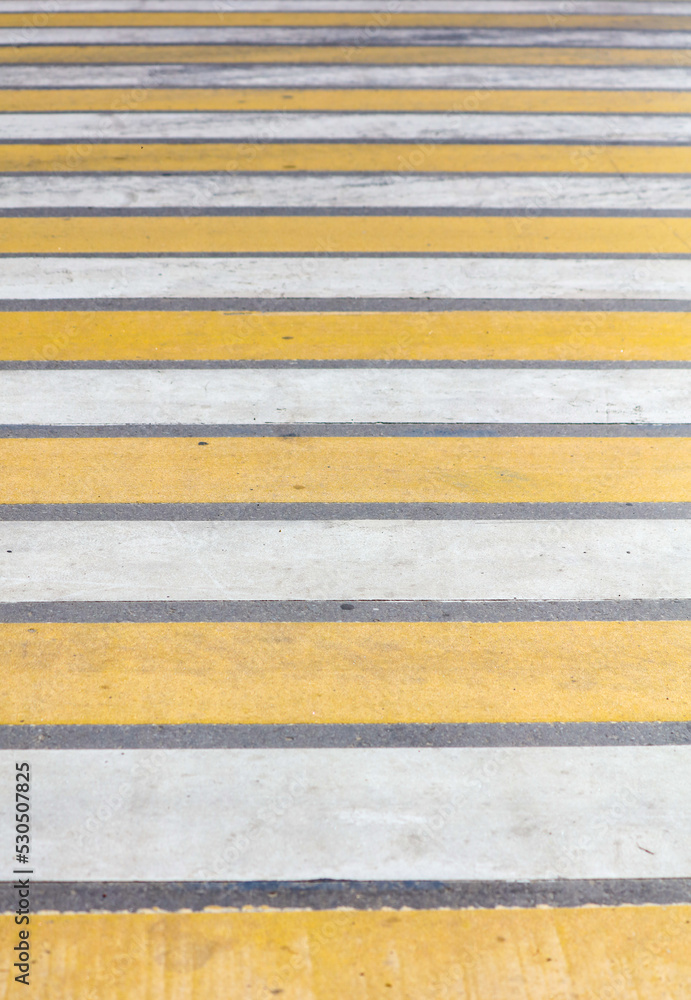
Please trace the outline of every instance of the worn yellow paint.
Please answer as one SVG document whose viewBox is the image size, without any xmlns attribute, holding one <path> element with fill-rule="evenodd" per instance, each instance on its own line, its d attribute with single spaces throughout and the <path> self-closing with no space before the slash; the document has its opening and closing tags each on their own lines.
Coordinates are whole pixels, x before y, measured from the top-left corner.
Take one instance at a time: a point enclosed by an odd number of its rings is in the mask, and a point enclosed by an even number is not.
<svg viewBox="0 0 691 1000">
<path fill-rule="evenodd" d="M 324 46 L 308 45 L 194 45 L 166 44 L 144 45 L 58 45 L 23 44 L 0 47 L 0 64 L 7 63 L 117 64 L 130 63 L 155 64 L 186 63 L 291 63 L 453 65 L 473 64 L 534 65 L 646 65 L 691 66 L 691 50 L 683 48 L 604 48 L 537 46 L 382 46 L 357 44 Z"/>
<path fill-rule="evenodd" d="M 195 437 L 173 438 L 0 438 L 0 503 L 402 502 L 687 502 L 691 493 L 691 438 L 501 437 L 497 438 L 327 437 L 210 437 L 202 448 Z"/>
<path fill-rule="evenodd" d="M 218 623 L 0 624 L 3 669 L 0 673 L 0 724 L 127 724 L 468 723 L 686 720 L 691 715 L 691 622 L 573 622 L 457 623 Z"/>
<path fill-rule="evenodd" d="M 46 914 L 33 916 L 31 994 L 44 1000 L 229 1000 L 268 1000 L 276 995 L 287 1000 L 430 1000 L 539 1000 L 609 998 L 620 1000 L 688 1000 L 691 995 L 691 906 L 642 906 L 476 910 L 358 911 L 349 910 L 107 914 Z M 0 999 L 7 1000 L 23 988 L 12 981 L 11 958 L 18 933 L 11 914 L 0 918 Z"/>
<path fill-rule="evenodd" d="M 324 89 L 231 88 L 223 89 L 186 88 L 92 88 L 72 89 L 44 89 L 0 90 L 0 112 L 63 111 L 211 111 L 215 110 L 366 111 L 525 112 L 529 113 L 686 114 L 691 113 L 691 94 L 687 91 L 528 90 L 512 89 Z"/>
<path fill-rule="evenodd" d="M 463 360 L 478 359 L 541 360 L 691 360 L 691 314 L 682 312 L 453 311 L 447 312 L 278 313 L 202 311 L 76 311 L 4 312 L 0 351 L 0 360 L 189 360 L 360 359 Z"/>
<path fill-rule="evenodd" d="M 70 26 L 100 27 L 105 26 L 214 26 L 283 26 L 366 27 L 371 32 L 363 37 L 368 40 L 374 31 L 389 27 L 433 27 L 574 28 L 608 28 L 673 31 L 690 30 L 691 17 L 683 15 L 588 15 L 571 14 L 558 12 L 545 14 L 447 13 L 421 13 L 363 12 L 227 11 L 220 9 L 216 11 L 153 12 L 127 11 L 55 13 L 51 12 L 19 13 L 0 13 L 0 27 L 32 28 Z"/>
<path fill-rule="evenodd" d="M 30 217 L 4 218 L 0 232 L 0 253 L 199 253 L 203 252 L 236 253 L 293 252 L 301 253 L 396 252 L 409 253 L 486 252 L 553 253 L 691 253 L 691 218 L 610 217 L 539 217 L 518 213 L 514 216 L 279 216 L 164 216 Z"/>
<path fill-rule="evenodd" d="M 0 143 L 0 172 L 70 171 L 148 172 L 193 171 L 373 171 L 434 172 L 603 173 L 691 173 L 691 146 L 516 144 L 386 143 L 172 143 L 158 142 L 132 143 L 67 142 L 63 143 Z"/>
</svg>

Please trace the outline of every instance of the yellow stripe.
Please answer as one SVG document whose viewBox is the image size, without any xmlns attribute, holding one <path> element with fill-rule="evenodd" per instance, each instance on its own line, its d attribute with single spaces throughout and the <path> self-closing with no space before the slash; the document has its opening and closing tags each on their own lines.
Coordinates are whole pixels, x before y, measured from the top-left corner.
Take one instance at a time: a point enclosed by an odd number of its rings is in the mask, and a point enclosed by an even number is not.
<svg viewBox="0 0 691 1000">
<path fill-rule="evenodd" d="M 520 144 L 343 143 L 115 143 L 30 143 L 0 144 L 0 172 L 66 171 L 153 172 L 180 171 L 380 171 L 427 172 L 634 173 L 691 173 L 691 146 L 675 146 Z"/>
<path fill-rule="evenodd" d="M 0 466 L 5 470 L 0 485 L 0 503 L 382 502 L 632 502 L 687 501 L 691 492 L 691 438 L 591 438 L 531 437 L 505 438 L 269 437 L 209 438 L 207 446 L 200 449 L 196 438 L 0 438 Z"/>
<path fill-rule="evenodd" d="M 583 173 L 691 173 L 691 146 L 619 146 L 502 144 L 326 143 L 80 143 L 47 143 L 0 144 L 0 172 L 58 171 L 160 172 L 173 171 L 331 171 L 479 172 Z"/>
<path fill-rule="evenodd" d="M 216 12 L 108 12 L 0 14 L 0 27 L 31 28 L 69 26 L 139 26 L 324 26 L 365 27 L 373 31 L 388 27 L 434 27 L 575 28 L 613 28 L 674 31 L 687 30 L 691 27 L 691 17 L 683 15 L 575 15 L 556 12 L 549 14 L 438 13 L 342 12 L 296 12 L 280 11 L 260 12 L 226 11 L 220 9 Z"/>
<path fill-rule="evenodd" d="M 691 62 L 691 51 L 683 48 L 614 48 L 499 46 L 383 46 L 355 45 L 351 46 L 225 45 L 26 45 L 0 47 L 0 63 L 70 63 L 74 64 L 143 63 L 149 64 L 186 63 L 255 63 L 418 64 L 593 65 L 609 66 L 624 65 L 657 65 L 688 66 Z"/>
<path fill-rule="evenodd" d="M 691 218 L 573 217 L 535 217 L 519 214 L 513 217 L 395 216 L 287 216 L 95 217 L 53 218 L 37 217 L 4 219 L 0 236 L 0 253 L 189 253 L 212 252 L 231 253 L 294 252 L 303 253 L 392 252 L 415 253 L 459 252 L 602 253 L 687 253 L 691 251 Z"/>
<path fill-rule="evenodd" d="M 78 310 L 62 312 L 3 312 L 3 332 L 0 341 L 0 360 L 206 360 L 353 359 L 464 360 L 483 359 L 536 360 L 691 360 L 691 313 L 485 311 L 397 313 L 257 313 L 148 311 L 132 312 L 91 312 Z"/>
<path fill-rule="evenodd" d="M 342 1000 L 346 998 L 436 1000 L 567 1000 L 611 1000 L 687 1000 L 691 975 L 691 906 L 643 906 L 474 910 L 332 911 L 75 914 L 32 916 L 32 950 L 31 995 L 49 1000 L 71 997 L 86 1000 L 262 1000 L 277 996 L 292 1000 Z M 12 913 L 0 920 L 0 942 L 7 970 L 18 936 Z M 15 996 L 22 986 L 10 983 L 4 996 Z M 200 859 L 200 864 L 212 864 L 214 859 Z"/>
<path fill-rule="evenodd" d="M 267 88 L 245 89 L 143 89 L 74 89 L 0 90 L 0 112 L 61 111 L 201 111 L 210 110 L 367 111 L 534 112 L 643 114 L 688 114 L 691 110 L 691 93 L 678 91 L 503 90 L 487 89 L 444 90 L 422 89 L 275 89 Z"/>
<path fill-rule="evenodd" d="M 691 622 L 591 622 L 453 623 L 222 623 L 0 624 L 3 669 L 0 673 L 0 724 L 128 724 L 469 723 L 687 720 L 691 714 Z"/>
</svg>

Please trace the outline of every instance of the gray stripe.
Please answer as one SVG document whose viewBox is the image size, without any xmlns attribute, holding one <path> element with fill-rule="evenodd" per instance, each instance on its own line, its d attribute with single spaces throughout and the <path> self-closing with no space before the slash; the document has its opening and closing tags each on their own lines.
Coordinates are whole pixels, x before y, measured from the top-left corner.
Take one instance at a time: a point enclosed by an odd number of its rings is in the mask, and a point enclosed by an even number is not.
<svg viewBox="0 0 691 1000">
<path fill-rule="evenodd" d="M 613 371 L 617 370 L 678 369 L 685 370 L 691 368 L 691 361 L 620 360 L 560 360 L 552 359 L 508 360 L 488 359 L 450 360 L 380 359 L 321 360 L 317 359 L 185 360 L 100 360 L 82 361 L 0 360 L 0 371 L 39 370 L 43 371 L 116 370 L 199 370 L 232 369 L 244 370 L 265 369 L 292 370 L 297 369 L 382 369 L 405 370 L 467 369 L 592 370 Z"/>
<path fill-rule="evenodd" d="M 0 425 L 0 438 L 62 438 L 177 437 L 205 438 L 210 437 L 687 437 L 691 436 L 691 424 L 576 424 L 536 423 L 532 424 L 474 423 L 443 424 L 423 423 L 315 423 L 300 424 L 164 425 L 87 425 L 79 426 L 47 424 L 43 425 Z"/>
<path fill-rule="evenodd" d="M 691 502 L 611 503 L 407 503 L 256 503 L 170 503 L 0 504 L 0 521 L 108 521 L 137 520 L 147 521 L 270 520 L 348 520 L 397 519 L 430 521 L 443 520 L 538 520 L 615 519 L 691 519 Z"/>
<path fill-rule="evenodd" d="M 0 122 L 5 121 L 20 128 L 25 121 L 50 119 L 50 123 L 62 121 L 73 122 L 77 118 L 90 116 L 94 121 L 94 130 L 104 116 L 122 123 L 123 129 L 119 136 L 100 137 L 97 142 L 123 143 L 137 145 L 146 139 L 123 130 L 130 119 L 150 120 L 153 135 L 147 140 L 152 143 L 196 143 L 233 144 L 239 141 L 250 141 L 255 137 L 242 134 L 235 138 L 214 133 L 213 126 L 218 119 L 239 120 L 257 118 L 259 122 L 284 118 L 289 121 L 302 121 L 311 117 L 335 119 L 344 123 L 360 119 L 383 118 L 402 118 L 420 122 L 430 118 L 443 137 L 448 118 L 452 117 L 457 121 L 489 120 L 514 122 L 522 118 L 538 119 L 537 124 L 554 119 L 568 118 L 583 122 L 617 118 L 616 125 L 637 124 L 659 124 L 668 126 L 684 122 L 689 113 L 684 111 L 672 111 L 620 110 L 616 111 L 596 110 L 489 109 L 441 108 L 332 108 L 294 109 L 286 107 L 249 109 L 237 108 L 205 109 L 201 110 L 172 108 L 121 111 L 107 108 L 85 109 L 66 109 L 0 110 Z M 551 144 L 565 140 L 581 144 L 586 141 L 599 145 L 640 143 L 651 146 L 686 144 L 688 137 L 686 133 L 670 140 L 647 139 L 635 140 L 625 139 L 613 140 L 608 134 L 590 140 L 578 132 L 574 138 L 543 136 L 524 138 L 509 134 L 495 138 L 472 134 L 463 138 L 462 132 L 457 136 L 452 130 L 448 138 L 434 137 L 435 144 L 475 144 L 479 142 L 499 144 L 520 142 L 532 145 L 533 141 Z M 334 142 L 340 144 L 369 142 L 414 144 L 423 137 L 408 135 L 404 131 L 390 135 L 368 137 L 357 135 L 306 134 L 304 138 L 281 135 L 256 136 L 257 145 L 293 144 Z M 208 132 L 157 133 L 154 129 L 161 119 L 182 119 L 181 130 L 189 118 L 194 116 L 205 117 Z M 31 134 L 3 138 L 3 144 L 22 144 L 26 142 L 57 143 L 62 144 L 69 140 L 69 135 L 58 133 L 35 136 Z M 92 142 L 91 133 L 84 135 L 81 131 L 74 136 L 74 141 Z M 341 173 L 341 171 L 306 171 L 301 173 Z M 205 171 L 191 168 L 184 173 L 201 173 Z M 420 68 L 414 64 L 405 64 L 415 69 Z M 273 173 L 269 169 L 260 173 Z M 22 123 L 15 121 L 20 116 Z M 355 171 L 364 173 L 377 171 Z M 424 136 L 429 142 L 432 137 Z"/>
<path fill-rule="evenodd" d="M 268 369 L 290 370 L 299 369 L 385 369 L 404 370 L 469 369 L 604 370 L 690 369 L 691 361 L 607 360 L 603 361 L 581 360 L 500 360 L 494 359 L 448 360 L 373 359 L 329 360 L 260 359 L 244 360 L 152 360 L 39 361 L 29 360 L 0 360 L 0 371 L 42 370 L 49 371 L 94 370 L 194 370 L 237 369 L 241 370 Z"/>
<path fill-rule="evenodd" d="M 492 217 L 517 219 L 554 218 L 691 218 L 690 209 L 652 209 L 635 206 L 625 208 L 538 208 L 506 205 L 498 208 L 433 206 L 415 207 L 368 206 L 338 207 L 324 204 L 316 207 L 290 206 L 215 207 L 211 206 L 200 208 L 191 206 L 135 208 L 74 208 L 63 206 L 56 208 L 39 207 L 0 209 L 0 218 L 70 218 L 197 218 L 220 217 L 228 218 L 245 217 L 314 217 L 318 218 L 357 217 L 487 218 Z"/>
<path fill-rule="evenodd" d="M 411 169 L 403 173 L 404 178 L 423 179 L 453 179 L 459 176 L 472 179 L 536 178 L 547 181 L 562 181 L 573 177 L 623 181 L 630 185 L 636 185 L 649 179 L 685 180 L 688 175 L 661 169 L 640 174 L 634 173 L 613 174 L 606 171 L 593 171 L 586 174 L 578 174 L 556 170 L 535 171 L 503 170 L 490 173 L 478 170 L 458 171 L 451 170 L 417 171 Z M 106 171 L 84 169 L 80 170 L 45 171 L 39 170 L 14 171 L 4 177 L 29 179 L 38 184 L 56 177 L 63 179 L 96 178 L 100 179 L 144 177 L 151 180 L 168 175 L 153 171 Z M 401 170 L 322 170 L 291 169 L 287 177 L 308 178 L 317 182 L 325 175 L 370 180 L 381 175 L 388 177 L 401 175 Z M 170 171 L 176 177 L 186 179 L 207 179 L 225 175 L 224 170 L 189 169 Z M 239 170 L 232 171 L 232 176 L 244 179 L 284 177 L 284 172 L 279 170 Z M 66 211 L 73 212 L 71 205 Z M 423 89 L 415 86 L 414 91 Z M 523 206 L 517 210 L 526 211 Z M 3 138 L 2 145 L 8 144 Z"/>
<path fill-rule="evenodd" d="M 628 746 L 691 745 L 691 721 L 674 722 L 550 723 L 319 724 L 269 725 L 226 725 L 220 724 L 178 725 L 0 725 L 0 749 L 64 749 L 258 749 L 441 747 Z"/>
<path fill-rule="evenodd" d="M 398 297 L 302 298 L 296 297 L 250 298 L 174 298 L 22 299 L 0 299 L 0 312 L 11 311 L 33 312 L 38 311 L 94 312 L 109 311 L 220 311 L 243 312 L 247 311 L 292 313 L 307 312 L 351 312 L 508 311 L 659 312 L 691 312 L 691 296 L 687 299 L 616 299 L 462 298 L 408 298 Z"/>
<path fill-rule="evenodd" d="M 673 181 L 684 181 L 688 175 L 663 170 L 647 171 L 641 174 L 635 173 L 614 174 L 604 171 L 593 171 L 586 174 L 577 174 L 556 170 L 549 171 L 503 170 L 489 173 L 477 170 L 460 171 L 446 170 L 415 171 L 411 169 L 402 173 L 405 178 L 421 179 L 454 179 L 460 175 L 464 178 L 499 180 L 506 178 L 536 178 L 547 181 L 562 181 L 575 177 L 622 181 L 635 186 L 648 180 L 661 178 Z M 317 182 L 325 176 L 347 177 L 352 180 L 397 176 L 401 174 L 400 170 L 322 170 L 291 169 L 288 175 L 278 170 L 239 170 L 232 171 L 232 176 L 244 179 L 284 177 L 295 178 L 308 178 Z M 144 177 L 151 180 L 168 175 L 153 171 L 104 171 L 83 169 L 85 170 L 42 171 L 38 170 L 14 171 L 4 177 L 29 179 L 38 184 L 56 177 L 63 179 L 96 178 L 100 179 Z M 189 169 L 170 171 L 176 178 L 189 179 L 201 178 L 207 179 L 225 175 L 223 170 Z M 522 206 L 511 211 L 526 211 L 526 207 Z M 72 206 L 64 210 L 72 214 Z M 7 141 L 3 139 L 1 144 L 6 145 Z M 415 86 L 414 91 L 423 89 Z"/>
<path fill-rule="evenodd" d="M 130 260 L 145 261 L 152 258 L 156 260 L 183 259 L 188 262 L 207 259 L 228 261 L 241 260 L 297 260 L 301 261 L 324 260 L 346 261 L 363 259 L 405 261 L 417 259 L 425 261 L 431 257 L 437 260 L 466 260 L 481 259 L 557 261 L 569 260 L 640 261 L 678 260 L 688 261 L 691 254 L 691 249 L 687 252 L 625 252 L 527 251 L 394 251 L 261 251 L 249 253 L 245 251 L 210 251 L 192 252 L 186 251 L 76 252 L 68 254 L 60 251 L 40 253 L 28 252 L 0 252 L 0 259 L 39 261 L 67 259 L 70 263 L 83 260 Z"/>
<path fill-rule="evenodd" d="M 472 621 L 481 622 L 543 621 L 691 621 L 691 599 L 660 600 L 548 601 L 500 600 L 486 601 L 356 601 L 352 602 L 292 600 L 240 601 L 96 601 L 0 603 L 0 623 L 176 622 L 264 622 L 318 621 L 329 622 L 417 622 Z"/>
<path fill-rule="evenodd" d="M 649 879 L 546 880 L 524 882 L 482 881 L 451 882 L 433 881 L 367 882 L 326 880 L 303 882 L 81 882 L 31 882 L 32 911 L 77 912 L 133 912 L 147 908 L 173 912 L 183 909 L 199 911 L 211 906 L 239 909 L 245 906 L 294 909 L 326 910 L 344 907 L 359 910 L 375 910 L 383 908 L 433 909 L 518 907 L 531 908 L 539 906 L 560 907 L 691 903 L 691 879 L 685 878 Z M 16 892 L 11 883 L 0 883 L 0 912 L 15 913 Z"/>
</svg>

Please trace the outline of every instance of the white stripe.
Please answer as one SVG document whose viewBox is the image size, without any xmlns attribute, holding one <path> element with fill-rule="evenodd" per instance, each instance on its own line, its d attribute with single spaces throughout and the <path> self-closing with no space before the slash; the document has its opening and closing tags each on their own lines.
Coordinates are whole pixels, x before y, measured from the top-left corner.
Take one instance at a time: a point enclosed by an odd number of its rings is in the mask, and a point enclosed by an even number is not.
<svg viewBox="0 0 691 1000">
<path fill-rule="evenodd" d="M 103 209 L 190 208 L 377 208 L 432 208 L 530 210 L 605 210 L 616 209 L 674 211 L 691 209 L 691 178 L 687 176 L 531 174 L 443 175 L 385 173 L 307 174 L 147 174 L 39 175 L 4 175 L 0 189 L 0 208 L 7 209 L 90 207 Z"/>
<path fill-rule="evenodd" d="M 674 67 L 483 66 L 416 65 L 413 72 L 410 66 L 390 65 L 343 65 L 261 64 L 228 66 L 212 65 L 73 65 L 43 65 L 0 66 L 0 88 L 57 87 L 264 87 L 345 87 L 486 88 L 611 89 L 618 90 L 639 89 L 688 90 L 690 85 L 688 70 Z"/>
<path fill-rule="evenodd" d="M 228 424 L 413 422 L 430 423 L 691 423 L 691 372 L 687 370 L 574 370 L 472 369 L 410 370 L 306 369 L 193 370 L 0 371 L 0 425 Z"/>
<path fill-rule="evenodd" d="M 232 298 L 432 298 L 471 299 L 688 300 L 691 296 L 691 259 L 644 259 L 459 257 L 455 258 L 428 256 L 420 257 L 212 257 L 59 257 L 3 258 L 0 273 L 0 299 L 41 300 L 49 299 Z"/>
<path fill-rule="evenodd" d="M 3 522 L 0 555 L 0 600 L 7 602 L 41 601 L 254 600 L 615 600 L 691 598 L 691 521 L 687 520 L 628 520 L 500 521 L 373 521 Z M 463 469 L 458 469 L 459 484 L 463 484 Z M 230 491 L 234 471 L 228 469 Z M 190 438 L 190 453 L 198 446 Z M 446 483 L 450 474 L 440 473 Z"/>
<path fill-rule="evenodd" d="M 691 116 L 673 115 L 487 114 L 480 113 L 240 112 L 128 112 L 121 113 L 69 112 L 65 113 L 9 113 L 0 115 L 0 128 L 4 137 L 19 141 L 70 140 L 92 142 L 128 140 L 157 140 L 306 141 L 381 140 L 399 142 L 538 141 L 682 143 L 691 141 Z M 88 153 L 83 166 L 88 170 Z"/>
<path fill-rule="evenodd" d="M 272 45 L 403 46 L 407 45 L 450 46 L 549 46 L 590 47 L 683 48 L 689 46 L 689 33 L 680 31 L 573 29 L 548 28 L 542 29 L 424 27 L 406 28 L 385 28 L 375 23 L 362 27 L 270 27 L 266 26 L 138 27 L 42 27 L 0 28 L 0 46 L 45 45 L 146 45 L 157 44 Z"/>
<path fill-rule="evenodd" d="M 32 859 L 35 879 L 50 881 L 383 879 L 500 880 L 691 877 L 691 797 L 691 746 L 638 747 L 225 750 L 77 750 L 21 751 L 32 767 Z M 8 790 L 14 787 L 17 751 L 0 751 L 5 807 L 1 812 L 0 833 L 5 843 L 14 843 L 13 809 Z M 0 877 L 11 882 L 13 865 L 5 853 Z"/>
<path fill-rule="evenodd" d="M 34 11 L 39 14 L 48 12 L 113 11 L 204 11 L 217 13 L 221 24 L 223 13 L 272 11 L 281 12 L 296 11 L 315 12 L 324 11 L 400 13 L 536 13 L 605 15 L 610 14 L 632 14 L 640 16 L 659 14 L 691 14 L 691 3 L 680 0 L 655 0 L 648 2 L 641 0 L 568 0 L 567 10 L 564 0 L 395 0 L 395 8 L 390 0 L 279 0 L 223 0 L 55 0 L 49 3 L 45 0 L 4 0 L 2 13 Z"/>
</svg>

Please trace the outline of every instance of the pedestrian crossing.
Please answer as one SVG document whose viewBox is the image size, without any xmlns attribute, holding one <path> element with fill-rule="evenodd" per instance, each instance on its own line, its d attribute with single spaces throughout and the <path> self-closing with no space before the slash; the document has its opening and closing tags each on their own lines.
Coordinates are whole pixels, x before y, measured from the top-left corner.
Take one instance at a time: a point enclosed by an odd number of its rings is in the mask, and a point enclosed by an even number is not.
<svg viewBox="0 0 691 1000">
<path fill-rule="evenodd" d="M 5 0 L 0 11 L 0 649 L 1 878 L 0 999 L 14 993 L 14 813 L 5 807 L 20 759 L 31 764 L 31 982 L 38 997 L 125 1000 L 284 996 L 290 1000 L 607 997 L 687 998 L 691 972 L 690 737 L 691 505 L 689 2 L 665 0 Z"/>
</svg>

